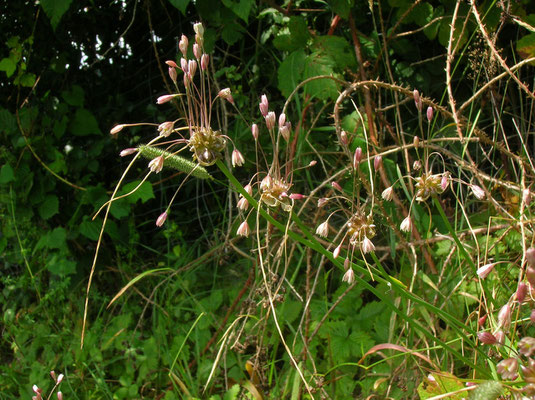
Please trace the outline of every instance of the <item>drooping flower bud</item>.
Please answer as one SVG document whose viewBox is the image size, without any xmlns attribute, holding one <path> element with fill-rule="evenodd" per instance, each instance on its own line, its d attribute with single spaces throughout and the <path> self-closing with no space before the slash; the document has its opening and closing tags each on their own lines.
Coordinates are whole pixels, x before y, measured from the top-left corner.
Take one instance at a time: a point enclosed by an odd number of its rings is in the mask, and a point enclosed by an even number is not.
<svg viewBox="0 0 535 400">
<path fill-rule="evenodd" d="M 486 314 L 484 315 L 478 319 L 478 327 L 483 327 L 487 319 L 488 315 Z"/>
<path fill-rule="evenodd" d="M 243 211 L 245 211 L 248 209 L 249 205 L 249 204 L 246 198 L 242 197 L 241 197 L 238 202 L 237 204 L 237 208 Z"/>
<path fill-rule="evenodd" d="M 165 63 L 170 67 L 174 68 L 178 68 L 178 66 L 175 61 L 169 60 L 165 61 Z"/>
<path fill-rule="evenodd" d="M 151 172 L 158 173 L 163 169 L 164 159 L 164 157 L 162 156 L 158 156 L 149 162 L 148 166 L 151 171 Z"/>
<path fill-rule="evenodd" d="M 528 262 L 528 266 L 535 268 L 535 248 L 531 247 L 532 248 L 527 249 L 525 254 L 527 262 Z M 535 276 L 535 269 L 534 271 L 534 278 Z"/>
<path fill-rule="evenodd" d="M 57 378 L 56 374 L 54 370 L 52 370 L 51 372 L 50 370 L 50 374 L 51 378 L 55 381 L 53 382 L 56 382 Z"/>
<path fill-rule="evenodd" d="M 479 332 L 477 335 L 480 342 L 486 345 L 492 345 L 497 343 L 497 340 L 495 336 L 489 332 L 483 331 L 484 332 Z"/>
<path fill-rule="evenodd" d="M 237 233 L 238 236 L 248 237 L 250 233 L 250 229 L 248 224 L 246 220 L 243 222 L 242 222 L 238 228 Z"/>
<path fill-rule="evenodd" d="M 482 200 L 485 198 L 485 194 L 484 190 L 480 187 L 476 185 L 470 185 L 472 191 L 474 195 L 478 200 Z"/>
<path fill-rule="evenodd" d="M 498 326 L 503 328 L 506 329 L 509 325 L 511 321 L 511 317 L 512 309 L 509 303 L 506 303 L 500 310 L 498 314 Z"/>
<path fill-rule="evenodd" d="M 382 156 L 380 155 L 376 155 L 374 159 L 374 170 L 378 172 L 382 164 Z"/>
<path fill-rule="evenodd" d="M 527 284 L 523 282 L 520 282 L 518 285 L 516 293 L 516 299 L 519 303 L 523 303 L 527 294 L 528 288 Z"/>
<path fill-rule="evenodd" d="M 332 181 L 331 184 L 332 187 L 337 190 L 342 192 L 343 190 L 343 189 L 336 181 Z"/>
<path fill-rule="evenodd" d="M 193 48 L 193 52 L 194 56 L 198 62 L 199 61 L 200 61 L 202 54 L 201 49 L 198 43 L 194 43 Z"/>
<path fill-rule="evenodd" d="M 266 125 L 269 130 L 272 130 L 275 126 L 276 116 L 274 112 L 272 110 L 270 113 L 269 111 L 265 117 L 265 119 Z"/>
<path fill-rule="evenodd" d="M 533 289 L 535 289 L 535 268 L 531 266 L 529 266 L 530 261 L 528 257 L 528 266 L 526 269 L 526 278 L 530 284 Z"/>
<path fill-rule="evenodd" d="M 317 200 L 319 201 L 318 202 L 317 204 L 318 208 L 322 208 L 329 200 L 328 198 L 321 198 Z"/>
<path fill-rule="evenodd" d="M 419 146 L 420 140 L 418 136 L 414 136 L 413 141 L 413 146 L 416 148 L 420 147 Z"/>
<path fill-rule="evenodd" d="M 422 165 L 420 160 L 415 160 L 413 163 L 413 169 L 416 171 L 421 169 Z"/>
<path fill-rule="evenodd" d="M 357 168 L 360 163 L 360 162 L 362 159 L 362 148 L 358 147 L 355 150 L 353 160 L 353 167 L 356 168 Z"/>
<path fill-rule="evenodd" d="M 361 250 L 363 254 L 366 254 L 375 250 L 375 247 L 371 240 L 369 239 L 365 236 L 361 243 Z"/>
<path fill-rule="evenodd" d="M 284 140 L 288 142 L 290 138 L 290 128 L 291 124 L 290 123 L 286 123 L 286 124 L 279 128 L 279 132 L 284 139 Z"/>
<path fill-rule="evenodd" d="M 263 191 L 270 190 L 273 184 L 273 181 L 270 175 L 269 174 L 261 181 L 260 185 L 260 189 Z"/>
<path fill-rule="evenodd" d="M 269 111 L 269 105 L 267 97 L 264 93 L 261 97 L 261 101 L 259 104 L 259 108 L 261 113 L 263 117 L 266 117 Z"/>
<path fill-rule="evenodd" d="M 228 101 L 232 104 L 234 104 L 234 102 L 230 88 L 225 88 L 221 90 L 220 91 L 217 96 L 227 100 Z"/>
<path fill-rule="evenodd" d="M 167 212 L 163 212 L 157 219 L 156 222 L 156 226 L 158 227 L 162 227 L 166 220 L 168 216 L 168 214 Z"/>
<path fill-rule="evenodd" d="M 178 95 L 164 95 L 157 98 L 157 104 L 162 104 L 166 103 L 170 101 Z"/>
<path fill-rule="evenodd" d="M 251 127 L 251 129 L 252 135 L 255 140 L 258 140 L 259 133 L 259 129 L 256 123 L 253 123 Z"/>
<path fill-rule="evenodd" d="M 340 134 L 340 140 L 342 145 L 347 146 L 348 142 L 348 139 L 346 131 L 342 130 Z"/>
<path fill-rule="evenodd" d="M 535 324 L 535 309 L 533 309 L 532 311 L 531 309 L 530 318 L 530 322 L 533 324 Z"/>
<path fill-rule="evenodd" d="M 316 233 L 318 236 L 326 238 L 328 236 L 329 230 L 329 226 L 328 221 L 325 221 L 318 226 L 316 230 Z"/>
<path fill-rule="evenodd" d="M 203 71 L 207 70 L 209 62 L 209 55 L 207 54 L 202 54 L 201 59 L 201 68 Z"/>
<path fill-rule="evenodd" d="M 301 200 L 305 198 L 306 196 L 302 194 L 297 193 L 293 193 L 289 195 L 289 198 L 293 200 Z"/>
<path fill-rule="evenodd" d="M 496 341 L 497 339 L 497 344 L 502 345 L 505 343 L 505 335 L 504 331 L 500 329 L 495 333 Z"/>
<path fill-rule="evenodd" d="M 428 122 L 431 122 L 433 118 L 433 113 L 434 111 L 432 107 L 430 105 L 427 109 L 426 114 Z"/>
<path fill-rule="evenodd" d="M 393 188 L 394 187 L 390 186 L 383 191 L 381 195 L 382 198 L 387 201 L 391 201 L 393 197 Z"/>
<path fill-rule="evenodd" d="M 502 379 L 507 380 L 515 380 L 518 376 L 518 362 L 516 358 L 511 357 L 503 360 L 498 363 L 496 367 L 496 371 L 501 375 Z"/>
<path fill-rule="evenodd" d="M 172 121 L 168 121 L 164 122 L 158 126 L 158 131 L 160 132 L 160 136 L 164 137 L 168 137 L 172 132 L 174 128 L 174 122 Z"/>
<path fill-rule="evenodd" d="M 485 279 L 490 273 L 493 270 L 496 263 L 490 263 L 484 265 L 477 270 L 476 273 L 480 279 Z"/>
<path fill-rule="evenodd" d="M 335 248 L 333 252 L 333 256 L 335 259 L 340 255 L 341 249 L 341 244 L 339 245 Z"/>
<path fill-rule="evenodd" d="M 182 35 L 180 40 L 179 43 L 179 48 L 184 57 L 187 57 L 188 44 L 189 44 L 188 38 L 184 35 Z"/>
<path fill-rule="evenodd" d="M 421 111 L 422 109 L 422 101 L 419 93 L 417 89 L 416 88 L 413 92 L 413 96 L 415 104 L 416 107 L 418 111 Z"/>
<path fill-rule="evenodd" d="M 175 68 L 171 67 L 169 67 L 168 72 L 170 77 L 172 81 L 176 84 L 177 80 L 177 72 Z"/>
<path fill-rule="evenodd" d="M 124 157 L 135 153 L 136 151 L 137 153 L 137 148 L 126 148 L 128 149 L 124 149 L 119 153 L 120 157 Z"/>
<path fill-rule="evenodd" d="M 351 284 L 355 281 L 355 277 L 354 272 L 352 268 L 349 268 L 345 273 L 343 276 L 342 281 L 344 282 L 348 282 L 346 283 Z"/>
<path fill-rule="evenodd" d="M 447 172 L 443 174 L 441 180 L 441 188 L 443 191 L 446 190 L 449 184 L 449 172 L 448 174 Z"/>
<path fill-rule="evenodd" d="M 317 164 L 317 160 L 313 160 L 309 163 L 308 167 L 312 167 L 316 165 Z"/>
<path fill-rule="evenodd" d="M 235 149 L 234 149 L 231 156 L 232 166 L 234 167 L 238 166 L 239 167 L 243 165 L 245 161 L 243 156 L 241 152 L 239 150 Z"/>
<path fill-rule="evenodd" d="M 400 225 L 400 230 L 404 232 L 410 232 L 412 229 L 412 221 L 410 217 L 411 216 L 407 216 L 402 222 Z"/>
<path fill-rule="evenodd" d="M 526 336 L 527 337 L 523 337 L 518 343 L 517 346 L 518 352 L 526 357 L 531 357 L 535 352 L 535 338 Z"/>
<path fill-rule="evenodd" d="M 116 125 L 110 130 L 110 134 L 113 135 L 114 135 L 121 131 L 125 126 L 124 124 L 118 124 L 120 125 Z"/>
</svg>

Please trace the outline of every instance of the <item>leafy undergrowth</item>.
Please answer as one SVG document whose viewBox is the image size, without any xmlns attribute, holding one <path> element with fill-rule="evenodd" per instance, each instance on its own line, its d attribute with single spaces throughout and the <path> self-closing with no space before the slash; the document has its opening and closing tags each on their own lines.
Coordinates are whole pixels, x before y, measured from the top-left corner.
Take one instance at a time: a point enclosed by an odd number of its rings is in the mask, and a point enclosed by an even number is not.
<svg viewBox="0 0 535 400">
<path fill-rule="evenodd" d="M 535 395 L 534 322 L 535 253 L 531 211 L 535 173 L 533 162 L 533 6 L 527 2 L 398 1 L 380 2 L 333 1 L 326 5 L 298 1 L 266 9 L 250 0 L 218 2 L 196 1 L 144 6 L 151 33 L 146 40 L 136 41 L 143 26 L 132 21 L 108 60 L 96 44 L 86 45 L 82 32 L 62 50 L 51 56 L 39 36 L 46 22 L 49 34 L 66 35 L 83 18 L 107 40 L 115 35 L 95 22 L 105 14 L 98 7 L 80 14 L 68 1 L 41 5 L 47 19 L 36 19 L 36 34 L 11 33 L 0 67 L 6 74 L 11 95 L 0 105 L 1 135 L 8 145 L 0 147 L 1 249 L 5 266 L 2 282 L 1 388 L 6 398 L 100 398 L 209 399 L 490 398 L 521 398 Z M 136 75 L 148 82 L 151 98 L 124 82 L 125 71 L 141 69 L 143 51 L 153 46 L 158 80 Z M 116 13 L 137 13 L 137 5 L 113 5 Z M 167 26 L 169 14 L 180 20 L 181 32 Z M 30 56 L 45 63 L 42 76 Z M 67 71 L 74 61 L 81 63 L 79 73 Z M 20 16 L 29 11 L 13 5 L 12 12 Z M 105 81 L 89 83 L 88 72 Z"/>
</svg>

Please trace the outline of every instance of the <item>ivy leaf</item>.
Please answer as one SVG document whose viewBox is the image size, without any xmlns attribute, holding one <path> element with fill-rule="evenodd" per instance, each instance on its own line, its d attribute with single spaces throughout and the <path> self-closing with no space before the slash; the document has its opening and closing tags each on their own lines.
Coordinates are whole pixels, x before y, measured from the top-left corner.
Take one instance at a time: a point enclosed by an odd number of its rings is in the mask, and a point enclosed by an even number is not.
<svg viewBox="0 0 535 400">
<path fill-rule="evenodd" d="M 222 0 L 222 3 L 246 23 L 248 23 L 248 17 L 250 13 L 253 4 L 253 0 L 241 0 L 237 1 L 233 0 Z"/>
<path fill-rule="evenodd" d="M 285 59 L 280 65 L 278 69 L 278 88 L 285 97 L 289 96 L 291 93 L 297 86 L 302 79 L 302 73 L 304 68 L 304 64 L 306 56 L 304 50 L 301 49 L 293 52 L 288 56 Z"/>
<path fill-rule="evenodd" d="M 72 0 L 41 0 L 40 3 L 43 9 L 50 20 L 53 30 L 56 30 L 58 24 L 62 17 L 69 8 Z"/>
<path fill-rule="evenodd" d="M 43 203 L 39 206 L 39 213 L 42 219 L 48 219 L 59 212 L 59 202 L 57 196 L 53 195 L 48 195 L 45 199 Z"/>
<path fill-rule="evenodd" d="M 168 0 L 170 4 L 174 6 L 176 8 L 185 16 L 186 14 L 186 9 L 188 5 L 190 2 L 190 0 Z"/>
</svg>

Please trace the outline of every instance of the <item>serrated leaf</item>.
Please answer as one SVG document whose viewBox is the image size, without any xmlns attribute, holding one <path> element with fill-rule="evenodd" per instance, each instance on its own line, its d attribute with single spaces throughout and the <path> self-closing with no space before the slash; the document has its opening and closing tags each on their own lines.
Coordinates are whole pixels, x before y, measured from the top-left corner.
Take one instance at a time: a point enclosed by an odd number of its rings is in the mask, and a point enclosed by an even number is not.
<svg viewBox="0 0 535 400">
<path fill-rule="evenodd" d="M 83 136 L 101 134 L 97 121 L 93 114 L 87 109 L 79 108 L 81 109 L 77 109 L 73 120 L 71 124 L 70 128 L 73 134 L 79 136 Z"/>
<path fill-rule="evenodd" d="M 139 187 L 135 192 L 128 196 L 127 200 L 131 203 L 135 203 L 139 200 L 144 203 L 151 199 L 155 198 L 152 186 L 149 182 L 145 181 Z M 139 185 L 141 181 L 137 180 L 124 185 L 121 193 L 124 194 L 128 193 L 133 190 Z"/>
<path fill-rule="evenodd" d="M 67 234 L 65 229 L 61 227 L 59 227 L 48 233 L 45 240 L 45 246 L 50 249 L 60 249 L 66 247 L 66 240 Z"/>
<path fill-rule="evenodd" d="M 35 84 L 36 78 L 35 74 L 31 73 L 23 73 L 25 74 L 21 75 L 19 79 L 15 80 L 15 83 L 20 83 L 21 86 L 26 87 L 31 87 Z"/>
<path fill-rule="evenodd" d="M 319 76 L 334 76 L 333 65 L 333 60 L 329 57 L 325 57 L 316 53 L 306 57 L 304 72 L 304 78 L 306 79 Z M 326 78 L 322 78 L 308 82 L 305 86 L 305 92 L 312 97 L 316 97 L 322 100 L 335 99 L 338 97 L 338 86 L 332 79 Z"/>
<path fill-rule="evenodd" d="M 302 79 L 302 73 L 306 56 L 304 50 L 297 50 L 286 57 L 284 61 L 280 65 L 278 69 L 278 88 L 285 97 L 289 96 L 291 93 L 297 86 Z"/>
<path fill-rule="evenodd" d="M 40 3 L 43 9 L 50 20 L 53 30 L 55 30 L 60 21 L 62 17 L 69 8 L 72 0 L 41 0 Z"/>
<path fill-rule="evenodd" d="M 246 23 L 248 23 L 248 19 L 252 6 L 255 2 L 252 0 L 222 0 L 222 3 L 241 19 Z"/>
<path fill-rule="evenodd" d="M 425 378 L 418 387 L 419 398 L 423 400 L 445 394 L 450 393 L 454 393 L 464 388 L 463 383 L 455 376 L 447 372 L 431 373 L 433 379 Z M 465 397 L 463 392 L 449 396 L 447 397 L 450 399 L 455 399 L 459 400 Z"/>
<path fill-rule="evenodd" d="M 344 38 L 339 36 L 330 36 L 319 36 L 314 39 L 313 48 L 318 52 L 323 55 L 321 56 L 330 57 L 338 70 L 342 70 L 351 66 L 356 66 L 356 61 L 355 56 L 348 41 Z"/>
<path fill-rule="evenodd" d="M 72 274 L 76 272 L 76 262 L 66 259 L 61 256 L 55 255 L 47 262 L 46 267 L 50 272 L 59 276 L 62 277 Z"/>
<path fill-rule="evenodd" d="M 242 38 L 244 30 L 242 26 L 235 22 L 231 21 L 224 26 L 221 35 L 222 38 L 227 44 L 232 45 Z"/>
<path fill-rule="evenodd" d="M 43 202 L 39 207 L 39 213 L 42 219 L 48 219 L 59 212 L 59 201 L 56 195 L 48 195 Z"/>
<path fill-rule="evenodd" d="M 310 37 L 306 21 L 303 17 L 291 16 L 288 26 L 289 26 L 289 32 L 280 33 L 273 41 L 274 46 L 279 50 L 291 52 L 305 47 Z"/>
<path fill-rule="evenodd" d="M 12 76 L 16 69 L 16 63 L 12 60 L 9 58 L 3 58 L 0 62 L 0 71 L 5 71 L 5 72 L 7 76 L 8 77 Z"/>
<path fill-rule="evenodd" d="M 341 17 L 345 19 L 347 19 L 349 15 L 349 13 L 354 4 L 354 0 L 329 0 L 329 5 L 333 12 Z"/>
<path fill-rule="evenodd" d="M 224 395 L 223 400 L 233 400 L 237 399 L 237 397 L 240 391 L 240 387 L 238 384 L 234 384 Z"/>
<path fill-rule="evenodd" d="M 9 164 L 6 163 L 1 167 L 0 172 L 0 184 L 5 184 L 10 182 L 14 180 L 14 172 L 12 168 Z"/>
<path fill-rule="evenodd" d="M 170 4 L 174 6 L 176 8 L 185 16 L 186 14 L 186 9 L 188 5 L 190 2 L 190 0 L 168 0 Z"/>
<path fill-rule="evenodd" d="M 351 352 L 354 356 L 358 358 L 362 357 L 365 352 L 371 348 L 375 343 L 373 339 L 365 331 L 358 330 L 351 333 L 349 337 L 349 341 L 351 345 Z"/>
<path fill-rule="evenodd" d="M 102 220 L 98 219 L 91 221 L 93 220 L 86 219 L 80 224 L 79 231 L 82 235 L 92 240 L 97 240 L 102 226 Z"/>
</svg>

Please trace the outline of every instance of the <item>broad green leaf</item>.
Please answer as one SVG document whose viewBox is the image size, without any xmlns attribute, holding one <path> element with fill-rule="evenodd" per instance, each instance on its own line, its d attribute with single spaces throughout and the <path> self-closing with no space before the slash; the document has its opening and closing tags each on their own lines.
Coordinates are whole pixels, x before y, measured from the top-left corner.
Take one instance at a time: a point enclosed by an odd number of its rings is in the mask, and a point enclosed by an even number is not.
<svg viewBox="0 0 535 400">
<path fill-rule="evenodd" d="M 304 78 L 306 79 L 319 76 L 326 76 L 309 82 L 305 86 L 306 93 L 313 97 L 317 97 L 321 100 L 334 99 L 338 98 L 338 85 L 331 79 L 327 77 L 335 75 L 333 69 L 334 64 L 331 57 L 321 56 L 317 52 L 306 57 L 304 73 Z"/>
<path fill-rule="evenodd" d="M 65 102 L 70 105 L 74 107 L 83 107 L 84 103 L 84 90 L 78 85 L 74 85 L 67 91 L 62 91 L 61 95 Z"/>
<path fill-rule="evenodd" d="M 174 6 L 176 8 L 185 16 L 186 14 L 186 9 L 188 5 L 190 2 L 190 0 L 168 0 L 170 4 Z"/>
<path fill-rule="evenodd" d="M 34 249 L 36 251 L 42 248 L 56 249 L 60 249 L 66 246 L 66 238 L 67 234 L 65 228 L 59 227 L 53 230 L 40 238 Z"/>
<path fill-rule="evenodd" d="M 254 0 L 222 0 L 222 3 L 227 7 L 241 19 L 246 23 L 248 23 L 248 19 L 253 3 L 254 5 Z"/>
<path fill-rule="evenodd" d="M 341 17 L 345 19 L 347 19 L 349 15 L 349 13 L 354 4 L 354 0 L 329 0 L 329 5 L 333 12 Z"/>
<path fill-rule="evenodd" d="M 516 50 L 520 56 L 524 59 L 529 59 L 527 58 L 535 57 L 535 33 L 530 33 L 517 41 L 516 46 Z"/>
<path fill-rule="evenodd" d="M 56 29 L 58 24 L 62 17 L 69 8 L 72 0 L 41 0 L 40 3 L 43 9 L 50 20 L 52 26 L 54 31 Z"/>
<path fill-rule="evenodd" d="M 111 206 L 110 209 L 110 214 L 115 218 L 120 219 L 129 215 L 131 210 L 130 205 L 126 199 L 119 199 L 121 200 L 114 201 Z"/>
<path fill-rule="evenodd" d="M 20 76 L 20 78 L 15 80 L 15 83 L 20 83 L 21 86 L 26 87 L 32 87 L 35 83 L 36 78 L 35 74 L 31 73 L 24 73 L 24 74 Z"/>
<path fill-rule="evenodd" d="M 7 76 L 8 77 L 12 76 L 16 69 L 16 63 L 12 60 L 9 58 L 3 58 L 0 62 L 0 71 L 5 71 L 5 72 Z"/>
<path fill-rule="evenodd" d="M 338 70 L 342 70 L 351 66 L 356 66 L 356 60 L 354 52 L 346 39 L 339 36 L 329 36 L 319 36 L 315 38 L 313 44 L 314 50 L 320 53 L 324 56 L 330 57 Z"/>
<path fill-rule="evenodd" d="M 432 20 L 433 16 L 433 6 L 426 2 L 422 2 L 415 6 L 410 16 L 413 21 L 420 26 L 424 26 L 425 25 Z"/>
<path fill-rule="evenodd" d="M 237 399 L 237 397 L 240 391 L 240 387 L 238 384 L 234 384 L 224 395 L 223 400 L 233 400 Z"/>
<path fill-rule="evenodd" d="M 227 44 L 232 45 L 242 38 L 244 29 L 241 25 L 233 21 L 231 21 L 225 25 L 221 33 L 222 38 Z"/>
<path fill-rule="evenodd" d="M 59 255 L 55 255 L 46 263 L 46 268 L 52 273 L 62 277 L 72 274 L 76 272 L 76 262 L 75 262 L 64 257 Z"/>
<path fill-rule="evenodd" d="M 285 97 L 289 96 L 291 93 L 297 86 L 302 79 L 302 74 L 306 57 L 304 50 L 297 50 L 286 57 L 284 61 L 280 65 L 278 69 L 278 88 Z"/>
<path fill-rule="evenodd" d="M 15 118 L 11 113 L 11 112 L 6 109 L 2 108 L 0 108 L 0 132 L 7 133 L 7 134 L 12 133 L 17 129 L 16 119 Z"/>
<path fill-rule="evenodd" d="M 93 221 L 89 219 L 85 219 L 80 225 L 79 230 L 80 233 L 91 240 L 97 240 L 102 226 L 102 220 L 100 219 L 93 220 Z"/>
<path fill-rule="evenodd" d="M 291 52 L 305 47 L 310 36 L 306 20 L 302 17 L 294 16 L 290 18 L 289 24 L 289 32 L 281 33 L 273 40 L 273 45 L 280 50 Z"/>
<path fill-rule="evenodd" d="M 5 184 L 10 182 L 14 180 L 14 172 L 12 168 L 9 164 L 6 163 L 1 167 L 0 172 L 0 184 Z"/>
<path fill-rule="evenodd" d="M 149 182 L 146 181 L 141 184 L 137 190 L 128 197 L 129 203 L 134 203 L 140 200 L 144 203 L 151 199 L 155 198 L 152 186 Z M 140 180 L 136 180 L 125 185 L 120 193 L 124 194 L 128 193 L 136 188 L 140 184 Z"/>
<path fill-rule="evenodd" d="M 39 206 L 39 213 L 42 219 L 48 219 L 59 212 L 59 202 L 57 196 L 53 195 L 48 195 L 45 199 L 43 203 Z"/>
<path fill-rule="evenodd" d="M 77 109 L 73 120 L 71 123 L 70 128 L 73 134 L 79 136 L 83 136 L 101 134 L 97 121 L 93 114 L 87 109 L 79 108 L 81 109 Z"/>
<path fill-rule="evenodd" d="M 417 390 L 421 400 L 424 400 L 433 397 L 449 393 L 453 393 L 465 387 L 459 379 L 453 375 L 447 372 L 442 372 L 438 373 L 432 373 L 431 375 L 434 379 L 425 378 L 419 385 Z M 460 400 L 465 397 L 465 391 L 460 393 L 448 396 L 448 399 Z"/>
</svg>

